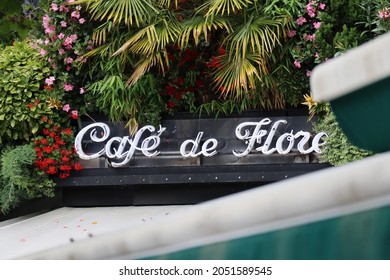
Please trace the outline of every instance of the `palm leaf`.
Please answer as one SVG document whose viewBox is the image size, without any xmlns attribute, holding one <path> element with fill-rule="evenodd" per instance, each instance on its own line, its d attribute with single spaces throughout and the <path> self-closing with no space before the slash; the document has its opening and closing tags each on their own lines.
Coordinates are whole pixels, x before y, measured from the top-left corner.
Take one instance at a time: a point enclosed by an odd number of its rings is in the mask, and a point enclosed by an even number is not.
<svg viewBox="0 0 390 280">
<path fill-rule="evenodd" d="M 207 18 L 202 16 L 196 16 L 182 23 L 182 29 L 181 33 L 179 37 L 179 45 L 182 47 L 187 46 L 192 33 L 192 36 L 197 46 L 198 43 L 201 35 L 207 42 L 210 32 L 220 29 L 226 30 L 228 33 L 232 30 L 228 19 L 223 17 L 217 16 L 211 18 Z"/>
<path fill-rule="evenodd" d="M 243 58 L 247 52 L 252 52 L 259 53 L 263 57 L 267 56 L 279 42 L 279 38 L 281 35 L 281 30 L 285 23 L 283 18 L 278 18 L 270 19 L 262 17 L 256 18 L 252 15 L 246 23 L 234 29 L 234 31 L 227 36 L 224 42 L 232 52 L 230 53 L 240 53 Z"/>
<path fill-rule="evenodd" d="M 150 24 L 141 29 L 136 31 L 114 54 L 114 56 L 128 49 L 131 52 L 135 54 L 148 56 L 157 52 L 165 49 L 166 45 L 170 44 L 176 41 L 181 31 L 180 25 L 176 18 L 170 13 L 168 12 L 163 16 L 158 17 L 156 22 Z"/>
<path fill-rule="evenodd" d="M 115 24 L 125 23 L 126 25 L 133 26 L 134 24 L 138 27 L 145 23 L 149 21 L 150 17 L 158 13 L 159 11 L 155 6 L 154 1 L 148 0 L 80 0 L 74 3 L 79 4 L 86 3 L 91 16 L 91 19 L 101 21 L 111 21 Z"/>
<path fill-rule="evenodd" d="M 130 77 L 127 82 L 127 85 L 133 85 L 153 66 L 158 65 L 162 73 L 166 72 L 165 71 L 166 65 L 169 65 L 168 58 L 166 54 L 167 53 L 159 52 L 158 53 L 152 54 L 143 58 L 139 60 L 135 67 L 134 71 Z"/>
<path fill-rule="evenodd" d="M 227 97 L 229 93 L 234 93 L 233 98 L 238 101 L 242 99 L 243 95 L 249 91 L 252 91 L 256 89 L 256 80 L 262 80 L 257 66 L 262 64 L 262 59 L 260 55 L 247 53 L 245 57 L 233 56 L 226 54 L 218 57 L 219 61 L 219 68 L 214 74 L 216 85 L 222 93 L 222 96 Z"/>
<path fill-rule="evenodd" d="M 234 13 L 247 7 L 255 1 L 251 0 L 210 0 L 203 3 L 205 4 L 200 7 L 203 9 L 208 6 L 208 12 L 207 10 L 206 17 L 212 16 L 210 17 L 212 17 L 218 14 L 222 15 L 226 14 L 229 15 Z"/>
</svg>

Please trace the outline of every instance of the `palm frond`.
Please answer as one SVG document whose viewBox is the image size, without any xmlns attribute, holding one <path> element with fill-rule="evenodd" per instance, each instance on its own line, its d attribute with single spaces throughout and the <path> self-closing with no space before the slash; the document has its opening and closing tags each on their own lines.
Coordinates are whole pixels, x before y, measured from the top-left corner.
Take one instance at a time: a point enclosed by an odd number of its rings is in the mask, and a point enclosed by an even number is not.
<svg viewBox="0 0 390 280">
<path fill-rule="evenodd" d="M 171 14 L 167 13 L 167 14 L 158 18 L 156 22 L 152 23 L 137 31 L 113 54 L 116 55 L 128 49 L 131 52 L 135 54 L 147 56 L 157 52 L 165 49 L 166 45 L 170 44 L 176 41 L 181 31 L 180 25 L 176 18 Z"/>
<path fill-rule="evenodd" d="M 87 9 L 90 11 L 91 19 L 101 21 L 111 21 L 115 24 L 125 23 L 126 25 L 131 26 L 135 25 L 139 27 L 150 19 L 150 17 L 158 13 L 159 11 L 155 6 L 154 1 L 148 0 L 80 0 L 76 3 L 83 3 L 87 4 Z"/>
<path fill-rule="evenodd" d="M 219 57 L 219 68 L 214 74 L 216 85 L 225 97 L 229 94 L 234 92 L 233 99 L 237 100 L 241 100 L 244 94 L 256 89 L 256 80 L 261 80 L 261 76 L 257 65 L 262 65 L 262 59 L 260 55 L 251 53 L 247 53 L 245 57 L 237 56 L 226 54 Z"/>
<path fill-rule="evenodd" d="M 151 67 L 157 65 L 160 69 L 163 74 L 165 71 L 165 69 L 169 62 L 166 53 L 160 52 L 153 54 L 142 58 L 144 59 L 139 60 L 136 66 L 135 67 L 134 71 L 130 77 L 127 82 L 127 85 L 134 85 Z"/>
<path fill-rule="evenodd" d="M 252 0 L 210 0 L 206 2 L 205 2 L 202 8 L 208 7 L 208 10 L 206 14 L 206 17 L 212 17 L 219 14 L 222 15 L 226 14 L 229 15 L 234 13 L 247 7 L 255 1 Z"/>
<path fill-rule="evenodd" d="M 211 18 L 207 18 L 199 15 L 192 18 L 182 23 L 182 29 L 181 33 L 179 37 L 179 44 L 182 48 L 187 45 L 192 34 L 192 36 L 197 46 L 198 43 L 201 36 L 207 41 L 209 36 L 209 33 L 219 29 L 222 29 L 228 32 L 232 31 L 229 20 L 226 18 L 218 16 L 215 16 Z"/>
<path fill-rule="evenodd" d="M 269 52 L 270 54 L 275 46 L 280 43 L 279 39 L 281 35 L 281 31 L 285 23 L 283 18 L 275 18 L 271 19 L 262 17 L 257 17 L 251 16 L 246 23 L 238 27 L 226 37 L 225 42 L 229 49 L 239 53 L 244 57 L 248 51 L 258 53 L 265 58 Z"/>
</svg>

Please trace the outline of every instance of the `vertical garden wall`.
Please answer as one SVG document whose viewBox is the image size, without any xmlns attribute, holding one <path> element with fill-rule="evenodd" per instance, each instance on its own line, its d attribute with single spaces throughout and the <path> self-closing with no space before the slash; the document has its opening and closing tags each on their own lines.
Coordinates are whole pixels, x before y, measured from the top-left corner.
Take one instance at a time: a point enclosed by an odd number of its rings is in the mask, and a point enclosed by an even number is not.
<svg viewBox="0 0 390 280">
<path fill-rule="evenodd" d="M 0 136 L 1 145 L 0 176 L 0 209 L 5 214 L 25 199 L 52 195 L 55 187 L 53 179 L 65 179 L 83 170 L 73 146 L 75 134 L 81 127 L 81 120 L 93 120 L 95 115 L 105 116 L 109 121 L 126 123 L 131 133 L 135 133 L 140 124 L 158 125 L 164 117 L 178 113 L 226 115 L 237 112 L 287 110 L 293 108 L 308 108 L 308 119 L 316 115 L 316 131 L 326 131 L 330 136 L 321 158 L 333 164 L 342 164 L 371 154 L 350 145 L 340 131 L 328 105 L 314 103 L 310 97 L 309 79 L 312 69 L 319 64 L 388 31 L 390 27 L 389 1 L 334 0 L 314 1 L 288 0 L 258 1 L 254 0 L 230 1 L 110 0 L 41 0 L 37 6 L 28 1 L 11 1 L 12 5 L 0 7 L 0 32 L 2 40 L 0 51 Z"/>
</svg>

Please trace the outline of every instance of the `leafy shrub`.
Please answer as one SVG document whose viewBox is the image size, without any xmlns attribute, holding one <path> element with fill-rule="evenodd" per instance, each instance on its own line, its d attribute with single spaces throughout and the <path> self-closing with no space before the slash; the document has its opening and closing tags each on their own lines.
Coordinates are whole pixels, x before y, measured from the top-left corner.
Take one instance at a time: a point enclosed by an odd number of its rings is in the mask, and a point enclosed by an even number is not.
<svg viewBox="0 0 390 280">
<path fill-rule="evenodd" d="M 30 199 L 45 196 L 50 197 L 54 196 L 54 182 L 51 180 L 41 172 L 37 171 L 34 167 L 34 163 L 36 158 L 36 152 L 31 144 L 27 144 L 20 146 L 7 148 L 2 151 L 0 163 L 0 207 L 2 212 L 6 214 L 11 209 L 15 207 L 24 199 Z"/>
<path fill-rule="evenodd" d="M 359 148 L 353 145 L 348 139 L 340 128 L 335 116 L 334 113 L 329 110 L 328 113 L 318 119 L 314 124 L 314 131 L 319 132 L 325 131 L 324 132 L 328 133 L 327 143 L 323 147 L 321 157 L 321 161 L 329 163 L 336 166 L 344 164 L 364 158 L 372 155 L 372 153 Z"/>
<path fill-rule="evenodd" d="M 46 91 L 41 90 L 41 85 L 47 75 L 50 71 L 45 61 L 40 56 L 38 52 L 25 42 L 17 42 L 12 46 L 8 46 L 0 50 L 0 143 L 4 142 L 27 141 L 39 130 L 39 123 L 42 115 L 50 115 L 52 112 L 46 102 L 49 97 Z"/>
</svg>

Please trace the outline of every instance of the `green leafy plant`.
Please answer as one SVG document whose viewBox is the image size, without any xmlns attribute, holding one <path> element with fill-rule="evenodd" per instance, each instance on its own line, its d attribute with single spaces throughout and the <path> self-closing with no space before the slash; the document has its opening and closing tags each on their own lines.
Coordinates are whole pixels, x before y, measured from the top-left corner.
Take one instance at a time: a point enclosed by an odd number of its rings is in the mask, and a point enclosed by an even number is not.
<svg viewBox="0 0 390 280">
<path fill-rule="evenodd" d="M 314 131 L 319 132 L 326 132 L 329 136 L 326 141 L 327 142 L 322 149 L 321 160 L 329 163 L 336 166 L 344 164 L 358 160 L 372 155 L 372 153 L 359 148 L 353 145 L 348 139 L 342 131 L 339 126 L 336 118 L 333 112 L 332 113 L 329 109 L 329 113 L 321 116 L 314 124 Z"/>
<path fill-rule="evenodd" d="M 54 182 L 50 179 L 42 172 L 35 169 L 34 163 L 36 159 L 36 153 L 33 146 L 29 144 L 19 146 L 6 148 L 1 152 L 0 169 L 0 206 L 1 210 L 4 214 L 8 213 L 11 209 L 16 207 L 21 201 L 39 197 L 50 197 L 54 196 Z"/>
<path fill-rule="evenodd" d="M 26 42 L 15 42 L 13 46 L 8 46 L 0 50 L 0 143 L 5 142 L 13 143 L 27 141 L 39 131 L 39 124 L 42 115 L 51 115 L 52 111 L 46 102 L 49 98 L 48 93 L 42 90 L 42 85 L 45 77 L 51 72 L 46 62 L 40 57 L 39 53 Z"/>
</svg>

